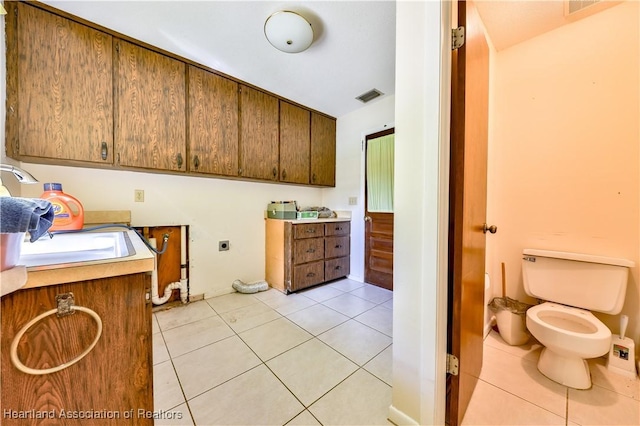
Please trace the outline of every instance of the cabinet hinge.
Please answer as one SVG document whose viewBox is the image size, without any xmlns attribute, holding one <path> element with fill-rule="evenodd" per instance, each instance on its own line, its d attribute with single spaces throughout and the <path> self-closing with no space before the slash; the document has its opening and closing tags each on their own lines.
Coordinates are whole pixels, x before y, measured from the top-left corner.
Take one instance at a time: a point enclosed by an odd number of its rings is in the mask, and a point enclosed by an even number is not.
<svg viewBox="0 0 640 426">
<path fill-rule="evenodd" d="M 446 373 L 449 374 L 456 376 L 458 375 L 459 362 L 457 357 L 456 356 L 451 354 L 447 354 L 446 363 Z"/>
<path fill-rule="evenodd" d="M 456 50 L 463 46 L 465 41 L 465 28 L 462 26 L 459 27 L 454 29 L 452 29 L 452 50 Z"/>
</svg>

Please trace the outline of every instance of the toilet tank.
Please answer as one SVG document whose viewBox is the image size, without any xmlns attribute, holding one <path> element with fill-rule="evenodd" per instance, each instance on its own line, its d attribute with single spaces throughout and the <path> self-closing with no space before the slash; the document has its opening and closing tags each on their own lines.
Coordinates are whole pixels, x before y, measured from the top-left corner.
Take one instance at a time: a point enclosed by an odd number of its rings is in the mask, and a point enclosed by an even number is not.
<svg viewBox="0 0 640 426">
<path fill-rule="evenodd" d="M 597 256 L 584 254 L 532 249 L 523 249 L 522 269 L 525 293 L 535 298 L 608 314 L 618 314 L 621 310 L 625 299 L 629 268 L 634 267 L 634 262 L 625 259 Z"/>
</svg>

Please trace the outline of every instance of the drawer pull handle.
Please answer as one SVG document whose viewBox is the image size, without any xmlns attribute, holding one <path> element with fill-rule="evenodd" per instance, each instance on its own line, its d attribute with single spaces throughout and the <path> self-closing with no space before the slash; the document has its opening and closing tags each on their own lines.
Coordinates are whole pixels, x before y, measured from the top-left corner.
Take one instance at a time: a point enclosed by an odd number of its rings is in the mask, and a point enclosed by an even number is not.
<svg viewBox="0 0 640 426">
<path fill-rule="evenodd" d="M 335 230 L 338 231 L 342 231 L 342 228 L 340 227 L 336 227 Z"/>
<path fill-rule="evenodd" d="M 316 250 L 314 248 L 310 248 L 305 252 L 310 253 L 314 253 Z"/>
<path fill-rule="evenodd" d="M 336 245 L 335 248 L 342 248 L 342 245 Z"/>
<path fill-rule="evenodd" d="M 341 266 L 339 265 L 335 267 L 335 270 L 340 270 L 341 268 Z"/>
<path fill-rule="evenodd" d="M 307 273 L 306 277 L 314 277 L 316 274 L 312 272 L 308 272 L 310 273 Z"/>
<path fill-rule="evenodd" d="M 305 231 L 308 233 L 313 233 L 317 232 L 314 230 L 316 229 L 310 228 Z"/>
</svg>

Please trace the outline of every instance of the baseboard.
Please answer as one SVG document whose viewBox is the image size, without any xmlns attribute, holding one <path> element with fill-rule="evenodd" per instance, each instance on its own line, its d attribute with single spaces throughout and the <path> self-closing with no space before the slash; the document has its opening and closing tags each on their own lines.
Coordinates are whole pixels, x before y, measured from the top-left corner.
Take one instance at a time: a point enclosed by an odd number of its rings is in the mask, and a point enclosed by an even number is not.
<svg viewBox="0 0 640 426">
<path fill-rule="evenodd" d="M 394 424 L 399 426 L 404 425 L 412 425 L 419 426 L 419 423 L 409 416 L 392 405 L 390 405 L 388 415 L 388 420 Z"/>
</svg>

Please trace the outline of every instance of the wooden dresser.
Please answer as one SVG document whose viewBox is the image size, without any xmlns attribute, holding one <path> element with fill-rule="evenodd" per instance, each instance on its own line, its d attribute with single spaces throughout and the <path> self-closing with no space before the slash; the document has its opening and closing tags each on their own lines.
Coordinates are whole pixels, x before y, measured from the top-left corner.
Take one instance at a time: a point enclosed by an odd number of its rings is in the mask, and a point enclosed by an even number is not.
<svg viewBox="0 0 640 426">
<path fill-rule="evenodd" d="M 270 286 L 286 293 L 293 292 L 339 278 L 347 276 L 350 272 L 350 219 L 345 218 L 331 219 L 293 220 L 266 219 L 266 279 Z"/>
</svg>

